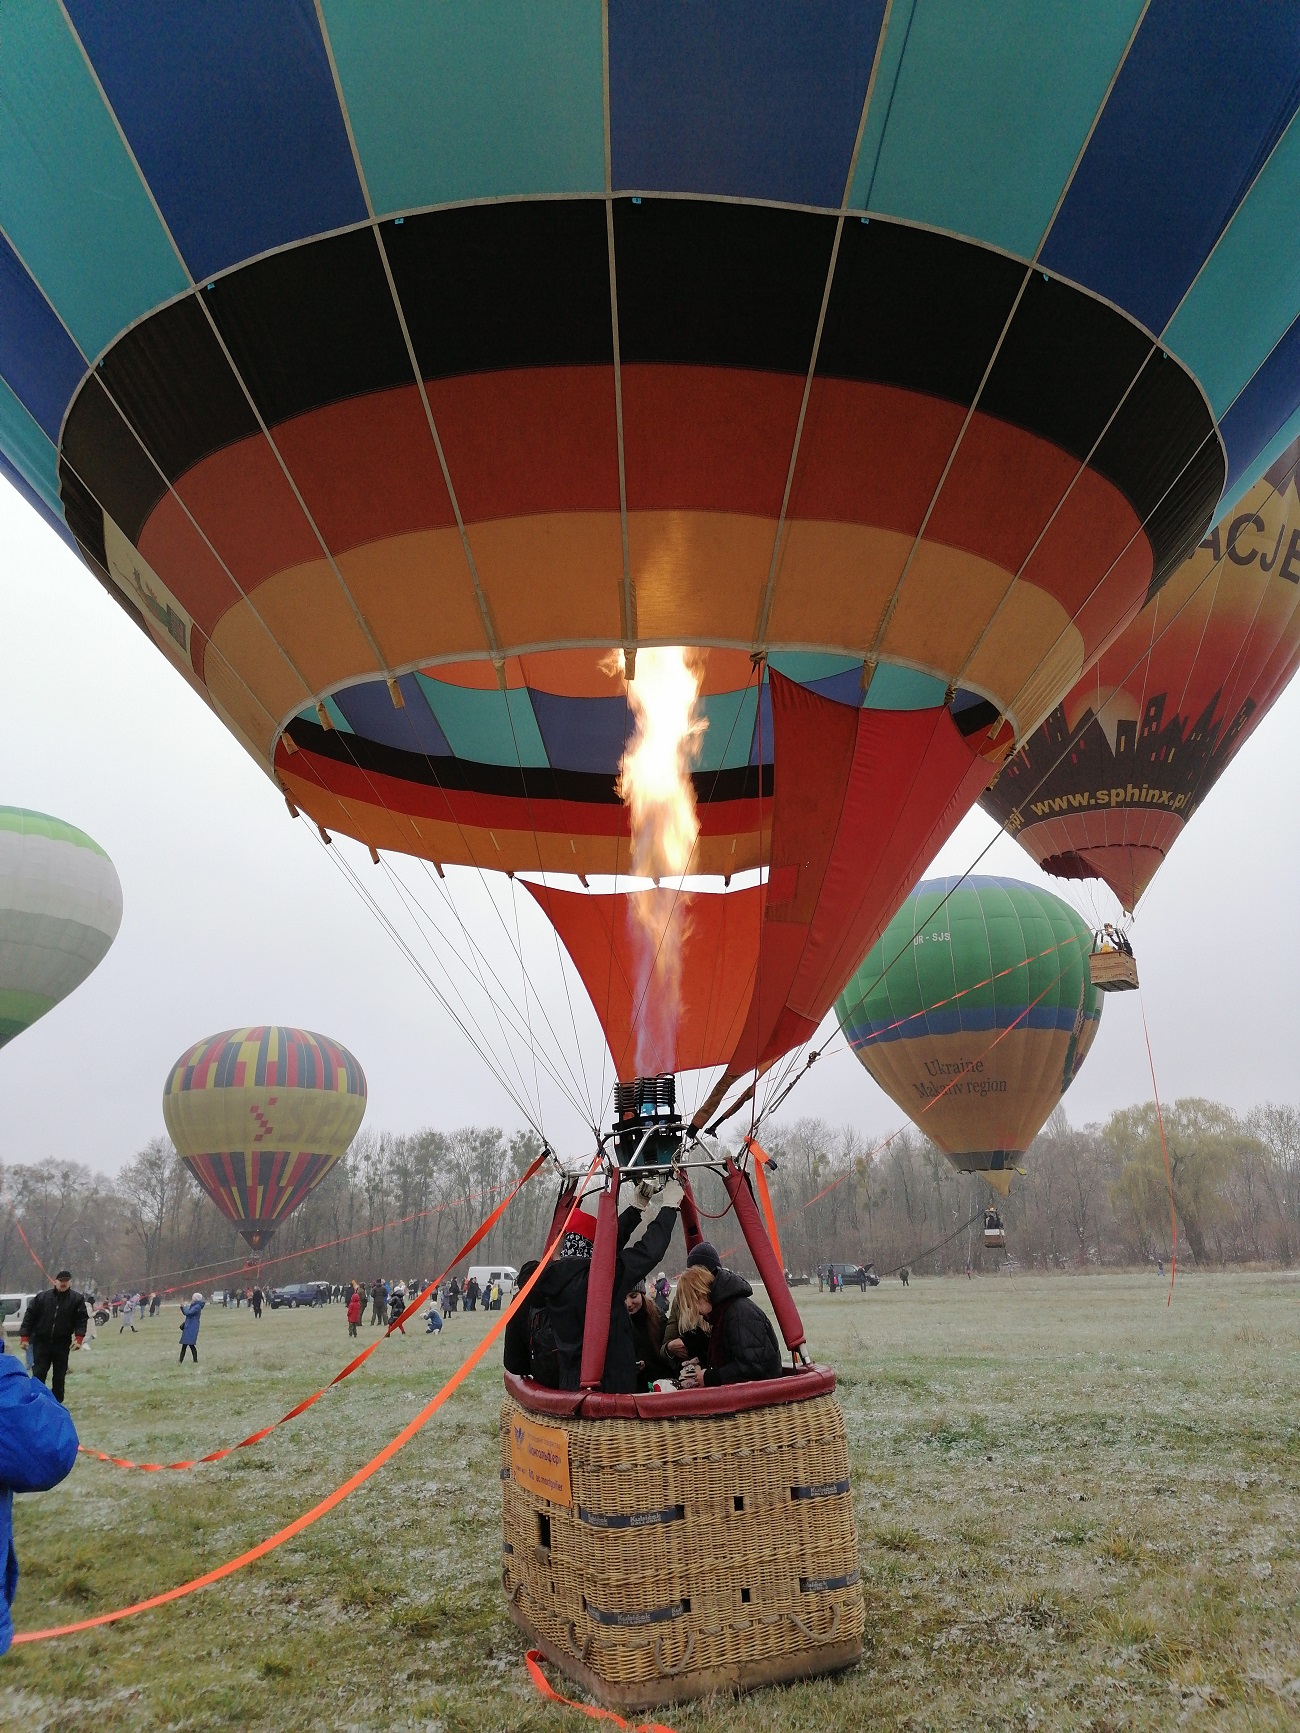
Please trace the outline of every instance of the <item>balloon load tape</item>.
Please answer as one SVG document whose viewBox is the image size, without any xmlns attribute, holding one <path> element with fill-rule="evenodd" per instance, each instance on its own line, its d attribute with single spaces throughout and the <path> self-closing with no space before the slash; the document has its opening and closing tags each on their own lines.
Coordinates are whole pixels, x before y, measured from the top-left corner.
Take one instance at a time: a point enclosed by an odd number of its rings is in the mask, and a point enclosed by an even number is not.
<svg viewBox="0 0 1300 1733">
<path fill-rule="evenodd" d="M 685 1127 L 677 1108 L 675 1077 L 670 1072 L 617 1083 L 614 1092 L 614 1144 L 620 1166 L 657 1169 L 666 1173 L 682 1151 Z"/>
</svg>

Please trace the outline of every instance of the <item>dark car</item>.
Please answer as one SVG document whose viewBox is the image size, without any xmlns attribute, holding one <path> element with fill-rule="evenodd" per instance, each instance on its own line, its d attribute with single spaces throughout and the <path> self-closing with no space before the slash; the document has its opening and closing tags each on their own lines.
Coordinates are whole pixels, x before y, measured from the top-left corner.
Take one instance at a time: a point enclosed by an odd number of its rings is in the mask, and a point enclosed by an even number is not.
<svg viewBox="0 0 1300 1733">
<path fill-rule="evenodd" d="M 873 1263 L 869 1262 L 865 1266 L 859 1264 L 837 1263 L 828 1266 L 828 1273 L 832 1270 L 839 1276 L 844 1286 L 858 1286 L 864 1293 L 868 1287 L 879 1286 L 880 1280 Z"/>
<path fill-rule="evenodd" d="M 324 1284 L 308 1283 L 300 1283 L 270 1291 L 269 1302 L 273 1310 L 282 1307 L 295 1309 L 301 1306 L 316 1306 L 324 1303 L 325 1299 Z"/>
</svg>

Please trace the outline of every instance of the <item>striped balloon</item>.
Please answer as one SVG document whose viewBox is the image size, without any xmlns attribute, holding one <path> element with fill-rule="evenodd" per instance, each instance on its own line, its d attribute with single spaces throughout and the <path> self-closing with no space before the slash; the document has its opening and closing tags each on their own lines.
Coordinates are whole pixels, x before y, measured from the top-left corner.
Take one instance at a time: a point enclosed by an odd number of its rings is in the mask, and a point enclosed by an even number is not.
<svg viewBox="0 0 1300 1733">
<path fill-rule="evenodd" d="M 0 1047 L 11 1041 L 78 987 L 101 961 L 114 940 L 122 919 L 122 890 L 115 868 L 104 850 L 82 831 L 58 818 L 16 807 L 0 807 Z"/>
<path fill-rule="evenodd" d="M 163 1107 L 168 1133 L 201 1187 L 255 1250 L 264 1247 L 280 1223 L 304 1200 L 347 1149 L 361 1126 L 367 1099 L 365 1075 L 353 1055 L 340 1044 L 313 1032 L 280 1026 L 255 1026 L 225 1032 L 197 1042 L 173 1065 L 164 1090 Z"/>
</svg>

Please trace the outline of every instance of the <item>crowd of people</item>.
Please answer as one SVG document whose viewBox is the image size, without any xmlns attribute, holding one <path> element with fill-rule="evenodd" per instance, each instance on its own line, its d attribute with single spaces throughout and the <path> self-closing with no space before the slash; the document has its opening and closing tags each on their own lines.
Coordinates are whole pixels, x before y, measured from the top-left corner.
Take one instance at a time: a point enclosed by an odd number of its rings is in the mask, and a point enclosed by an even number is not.
<svg viewBox="0 0 1300 1733">
<path fill-rule="evenodd" d="M 771 1321 L 753 1299 L 749 1281 L 724 1265 L 713 1244 L 702 1240 L 689 1253 L 686 1267 L 672 1288 L 664 1272 L 650 1276 L 668 1250 L 683 1192 L 675 1179 L 654 1196 L 620 1213 L 602 1391 L 621 1394 L 667 1387 L 690 1389 L 775 1377 L 781 1372 L 781 1353 Z M 579 1388 L 596 1217 L 580 1209 L 571 1214 L 560 1246 L 505 1329 L 504 1370 L 556 1389 Z M 537 1259 L 523 1265 L 518 1277 L 524 1285 L 539 1267 Z"/>
</svg>

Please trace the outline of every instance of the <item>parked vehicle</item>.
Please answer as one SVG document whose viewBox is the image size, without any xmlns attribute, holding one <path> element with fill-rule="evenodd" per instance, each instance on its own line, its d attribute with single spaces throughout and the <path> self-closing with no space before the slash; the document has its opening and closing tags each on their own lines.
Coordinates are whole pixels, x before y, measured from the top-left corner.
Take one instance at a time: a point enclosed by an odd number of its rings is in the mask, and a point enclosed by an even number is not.
<svg viewBox="0 0 1300 1733">
<path fill-rule="evenodd" d="M 477 1279 L 481 1292 L 485 1295 L 493 1282 L 500 1282 L 503 1296 L 506 1300 L 512 1296 L 518 1284 L 518 1274 L 516 1266 L 485 1266 L 470 1266 L 465 1279 L 466 1284 L 470 1279 Z"/>
<path fill-rule="evenodd" d="M 846 1263 L 834 1263 L 827 1266 L 827 1274 L 833 1271 L 840 1279 L 843 1286 L 857 1286 L 865 1293 L 866 1287 L 875 1287 L 879 1285 L 880 1279 L 872 1262 L 868 1262 L 865 1266 L 860 1264 Z"/>
<path fill-rule="evenodd" d="M 328 1295 L 328 1285 L 323 1283 L 306 1282 L 289 1285 L 283 1288 L 270 1290 L 269 1303 L 272 1309 L 286 1308 L 293 1309 L 304 1306 L 315 1306 L 324 1304 Z"/>
<path fill-rule="evenodd" d="M 15 1293 L 0 1293 L 0 1317 L 4 1334 L 16 1336 L 19 1332 L 22 1319 L 30 1302 L 35 1296 L 30 1293 Z"/>
</svg>

